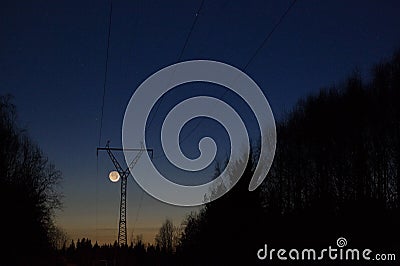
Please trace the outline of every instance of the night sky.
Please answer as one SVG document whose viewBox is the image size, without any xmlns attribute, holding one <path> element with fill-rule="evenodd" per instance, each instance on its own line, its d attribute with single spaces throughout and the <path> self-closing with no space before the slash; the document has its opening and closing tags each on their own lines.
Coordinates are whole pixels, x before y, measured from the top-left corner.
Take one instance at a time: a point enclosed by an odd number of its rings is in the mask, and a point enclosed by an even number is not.
<svg viewBox="0 0 400 266">
<path fill-rule="evenodd" d="M 74 238 L 88 237 L 101 243 L 114 241 L 117 237 L 118 223 L 119 185 L 108 181 L 108 173 L 113 167 L 105 152 L 96 157 L 99 134 L 108 29 L 110 1 L 70 1 L 1 1 L 0 16 L 0 94 L 12 93 L 18 111 L 20 124 L 27 129 L 32 138 L 63 174 L 64 210 L 57 213 L 57 222 Z M 245 71 L 263 90 L 278 121 L 291 109 L 298 99 L 329 85 L 338 84 L 357 68 L 366 79 L 372 65 L 391 55 L 400 45 L 400 1 L 336 1 L 298 0 L 282 22 Z M 110 140 L 112 146 L 121 147 L 121 127 L 126 106 L 136 87 L 154 72 L 178 61 L 201 1 L 123 1 L 113 0 L 109 56 L 101 145 Z M 180 61 L 199 59 L 218 60 L 242 70 L 292 1 L 210 1 L 206 0 Z M 132 235 L 143 234 L 146 241 L 152 241 L 157 228 L 167 216 L 179 224 L 185 214 L 197 208 L 176 207 L 159 202 L 141 191 L 131 177 L 128 186 L 128 242 Z M 157 139 L 157 131 L 170 107 L 185 98 L 207 91 L 216 96 L 221 95 L 217 88 L 195 84 L 170 95 L 160 106 L 152 125 L 150 137 Z M 189 154 L 194 151 L 188 146 L 197 144 L 201 129 L 190 136 L 183 146 Z M 161 147 L 155 146 L 155 158 L 162 152 Z M 185 129 L 188 133 L 195 123 L 189 123 Z M 122 154 L 117 157 L 124 163 Z"/>
</svg>

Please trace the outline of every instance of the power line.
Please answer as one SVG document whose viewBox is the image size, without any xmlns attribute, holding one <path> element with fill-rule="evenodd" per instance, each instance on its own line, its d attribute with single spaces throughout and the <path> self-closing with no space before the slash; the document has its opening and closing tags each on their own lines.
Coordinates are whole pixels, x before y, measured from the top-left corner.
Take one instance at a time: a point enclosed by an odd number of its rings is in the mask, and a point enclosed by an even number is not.
<svg viewBox="0 0 400 266">
<path fill-rule="evenodd" d="M 101 111 L 100 123 L 99 136 L 98 144 L 100 147 L 102 134 L 103 118 L 104 112 L 105 98 L 106 88 L 107 83 L 108 65 L 109 57 L 110 39 L 112 20 L 112 0 L 110 0 L 109 20 L 108 25 L 107 45 L 106 54 L 105 70 L 104 74 L 103 91 Z"/>
<path fill-rule="evenodd" d="M 282 22 L 297 1 L 298 0 L 293 0 L 292 2 L 286 10 L 281 16 L 278 21 L 269 33 L 264 39 L 263 41 L 250 58 L 244 67 L 244 70 L 248 69 L 247 68 L 258 54 L 271 37 L 272 35 Z"/>
<path fill-rule="evenodd" d="M 186 37 L 184 44 L 181 50 L 178 58 L 178 62 L 181 60 L 188 44 L 193 31 L 194 31 L 195 26 L 197 23 L 200 12 L 202 10 L 205 0 L 202 0 L 198 9 L 196 13 L 188 34 Z M 142 192 L 135 220 L 132 233 L 133 234 L 136 224 L 138 220 L 142 205 L 143 198 L 144 194 L 143 189 Z M 152 117 L 149 122 L 147 128 L 149 128 L 157 114 L 158 110 L 160 107 L 164 98 L 165 97 L 162 97 L 157 105 Z"/>
<path fill-rule="evenodd" d="M 266 36 L 253 54 L 249 59 L 245 65 L 243 69 L 244 70 L 246 70 L 252 62 L 257 56 L 258 54 L 262 49 L 282 22 L 289 12 L 293 7 L 297 1 L 298 0 L 293 0 L 283 14 L 282 14 L 277 22 L 271 30 Z M 182 144 L 201 124 L 204 120 L 199 120 L 195 126 L 190 130 L 188 134 L 183 137 L 179 143 L 180 144 Z M 229 90 L 226 87 L 224 93 L 219 98 L 223 98 Z M 160 156 L 153 158 L 155 159 L 162 158 L 160 157 L 165 157 L 165 155 L 160 155 Z"/>
<path fill-rule="evenodd" d="M 268 41 L 290 11 L 297 1 L 298 0 L 293 0 L 291 4 L 289 6 L 281 16 L 270 32 L 269 32 L 253 54 L 247 62 L 242 70 L 246 70 L 254 59 L 262 49 Z M 200 120 L 188 134 L 184 137 L 182 139 L 179 143 L 180 144 L 184 142 L 200 125 L 204 120 Z M 223 94 L 222 94 L 220 98 L 223 98 L 225 95 L 229 90 L 225 88 L 225 90 Z"/>
<path fill-rule="evenodd" d="M 188 34 L 186 38 L 183 46 L 181 50 L 178 58 L 178 62 L 181 60 L 185 50 L 188 44 L 190 38 L 197 22 L 199 15 L 203 7 L 205 0 L 202 0 L 198 9 L 196 13 L 195 12 L 195 17 L 193 21 Z M 162 95 L 151 118 L 148 124 L 147 128 L 149 128 L 157 114 L 158 110 L 160 107 L 164 98 Z"/>
<path fill-rule="evenodd" d="M 136 214 L 132 231 L 132 237 L 135 230 L 136 225 L 139 218 L 140 210 L 141 212 L 142 205 L 144 194 L 144 192 L 142 188 L 141 191 L 141 195 L 138 207 Z"/>
<path fill-rule="evenodd" d="M 103 86 L 103 92 L 101 110 L 100 122 L 99 135 L 98 143 L 100 146 L 102 134 L 103 118 L 104 112 L 105 96 L 107 81 L 108 66 L 109 54 L 110 40 L 110 36 L 112 20 L 112 0 L 110 0 L 109 18 L 108 25 L 107 44 L 106 55 L 105 68 Z M 96 155 L 96 182 L 95 186 L 96 192 L 95 198 L 96 196 L 96 219 L 95 224 L 96 222 L 95 234 L 96 238 L 96 242 L 97 244 L 98 232 L 98 191 L 99 169 L 99 163 L 98 152 Z"/>
<path fill-rule="evenodd" d="M 198 9 L 196 13 L 188 34 L 186 37 L 184 44 L 181 50 L 178 58 L 178 62 L 181 60 L 188 44 L 193 31 L 194 31 L 195 26 L 197 23 L 200 12 L 202 10 L 205 0 L 202 0 Z M 158 110 L 160 107 L 164 98 L 165 97 L 161 97 L 161 98 L 157 105 L 152 117 L 149 122 L 147 128 L 149 128 L 157 114 Z M 133 228 L 132 235 L 133 233 L 141 210 L 143 198 L 143 191 L 142 189 L 142 194 L 140 200 Z"/>
<path fill-rule="evenodd" d="M 195 15 L 195 18 L 192 24 L 190 29 L 189 34 L 188 34 L 183 47 L 180 53 L 178 61 L 180 61 L 183 55 L 188 43 L 195 26 L 197 22 L 199 15 L 200 11 L 201 11 L 204 4 L 205 0 L 202 0 L 200 5 Z"/>
</svg>

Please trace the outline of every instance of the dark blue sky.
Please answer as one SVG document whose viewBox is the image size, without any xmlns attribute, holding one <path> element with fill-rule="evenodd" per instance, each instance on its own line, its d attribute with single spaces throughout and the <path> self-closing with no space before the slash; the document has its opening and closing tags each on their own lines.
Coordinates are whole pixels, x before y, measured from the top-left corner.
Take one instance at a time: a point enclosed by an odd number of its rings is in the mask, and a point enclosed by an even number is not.
<svg viewBox="0 0 400 266">
<path fill-rule="evenodd" d="M 99 175 L 96 166 L 96 148 L 98 143 L 100 110 L 103 89 L 107 36 L 109 1 L 13 1 L 1 1 L 0 16 L 0 93 L 13 93 L 18 110 L 20 122 L 64 175 L 65 210 L 57 215 L 59 222 L 73 237 L 82 236 L 83 232 L 101 241 L 115 238 L 118 218 L 119 186 L 108 181 L 106 173 L 113 168 L 105 154 L 99 157 Z M 299 0 L 245 72 L 256 81 L 263 90 L 278 121 L 298 99 L 329 85 L 339 83 L 357 67 L 366 77 L 372 64 L 390 56 L 400 44 L 400 3 L 396 1 L 333 1 Z M 121 146 L 121 125 L 126 106 L 136 87 L 150 75 L 164 67 L 177 62 L 201 1 L 113 1 L 113 10 L 109 57 L 109 68 L 103 119 L 102 144 L 109 138 L 114 146 Z M 221 61 L 242 69 L 292 1 L 210 1 L 206 0 L 181 60 L 206 59 Z M 131 178 L 129 182 L 128 223 L 129 232 L 136 226 L 136 233 L 142 233 L 150 239 L 154 229 L 167 216 L 179 221 L 189 209 L 175 207 L 160 203 L 144 194 L 139 216 L 137 210 L 142 194 Z M 154 123 L 156 128 L 162 122 L 161 118 L 180 97 L 190 97 L 191 88 L 186 90 L 162 104 Z M 188 143 L 195 143 L 196 133 Z"/>
</svg>

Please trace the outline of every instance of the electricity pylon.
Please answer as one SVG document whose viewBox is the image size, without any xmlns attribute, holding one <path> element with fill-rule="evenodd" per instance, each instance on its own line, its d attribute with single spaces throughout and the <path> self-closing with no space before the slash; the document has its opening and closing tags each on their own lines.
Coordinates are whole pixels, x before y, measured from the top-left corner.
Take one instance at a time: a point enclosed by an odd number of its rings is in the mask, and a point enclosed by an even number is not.
<svg viewBox="0 0 400 266">
<path fill-rule="evenodd" d="M 126 224 L 127 224 L 126 220 L 127 216 L 126 202 L 127 196 L 126 198 L 127 192 L 127 179 L 130 174 L 130 169 L 132 169 L 139 159 L 144 151 L 151 152 L 151 156 L 152 158 L 153 149 L 147 149 L 143 148 L 135 149 L 131 149 L 111 148 L 108 141 L 105 148 L 97 148 L 97 152 L 103 150 L 107 151 L 110 158 L 120 176 L 121 182 L 120 210 L 118 236 L 118 245 L 127 245 L 127 228 Z M 123 169 L 114 155 L 111 151 L 136 151 L 138 152 L 132 161 L 129 165 L 127 169 Z"/>
</svg>

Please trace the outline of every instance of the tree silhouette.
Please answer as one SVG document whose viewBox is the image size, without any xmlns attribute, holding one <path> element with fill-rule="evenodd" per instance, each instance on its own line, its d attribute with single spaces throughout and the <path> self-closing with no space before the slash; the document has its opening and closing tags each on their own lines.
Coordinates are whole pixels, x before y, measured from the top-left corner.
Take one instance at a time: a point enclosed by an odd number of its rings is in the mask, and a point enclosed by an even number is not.
<svg viewBox="0 0 400 266">
<path fill-rule="evenodd" d="M 190 214 L 184 222 L 185 227 L 180 248 L 185 265 L 218 265 L 236 263 L 236 256 L 245 257 L 250 264 L 257 263 L 255 252 L 265 243 L 278 244 L 282 247 L 290 245 L 309 247 L 311 243 L 316 247 L 333 241 L 340 236 L 347 236 L 356 245 L 384 248 L 400 246 L 400 242 L 395 236 L 399 235 L 400 182 L 399 178 L 400 156 L 400 82 L 400 52 L 396 52 L 390 60 L 377 65 L 373 68 L 371 82 L 364 83 L 356 71 L 342 84 L 323 89 L 317 94 L 300 101 L 286 117 L 277 124 L 278 140 L 274 162 L 262 188 L 250 193 L 246 190 L 258 157 L 257 146 L 253 148 L 252 155 L 245 172 L 240 180 L 232 190 L 218 200 L 210 203 L 197 214 Z"/>
<path fill-rule="evenodd" d="M 16 109 L 11 100 L 11 96 L 0 96 L 0 209 L 2 213 L 3 235 L 4 239 L 1 244 L 2 256 L 2 261 L 12 261 L 12 265 L 25 264 L 35 264 L 35 262 L 46 264 L 46 260 L 50 265 L 55 242 L 53 236 L 56 229 L 53 222 L 54 210 L 61 206 L 61 195 L 56 189 L 62 174 L 53 166 L 43 154 L 37 145 L 33 143 L 25 131 L 20 129 L 17 125 Z M 21 249 L 22 243 L 29 248 Z"/>
<path fill-rule="evenodd" d="M 174 226 L 172 220 L 168 219 L 166 219 L 160 228 L 158 233 L 155 237 L 155 242 L 157 246 L 161 251 L 162 252 L 167 254 L 171 254 L 176 251 L 176 249 L 179 243 L 181 235 L 181 228 L 178 226 Z"/>
<path fill-rule="evenodd" d="M 159 233 L 155 236 L 156 245 L 158 245 L 162 251 L 168 253 L 172 253 L 173 249 L 173 247 L 174 227 L 172 222 L 170 219 L 166 219 L 166 221 L 164 222 L 159 230 Z"/>
</svg>

